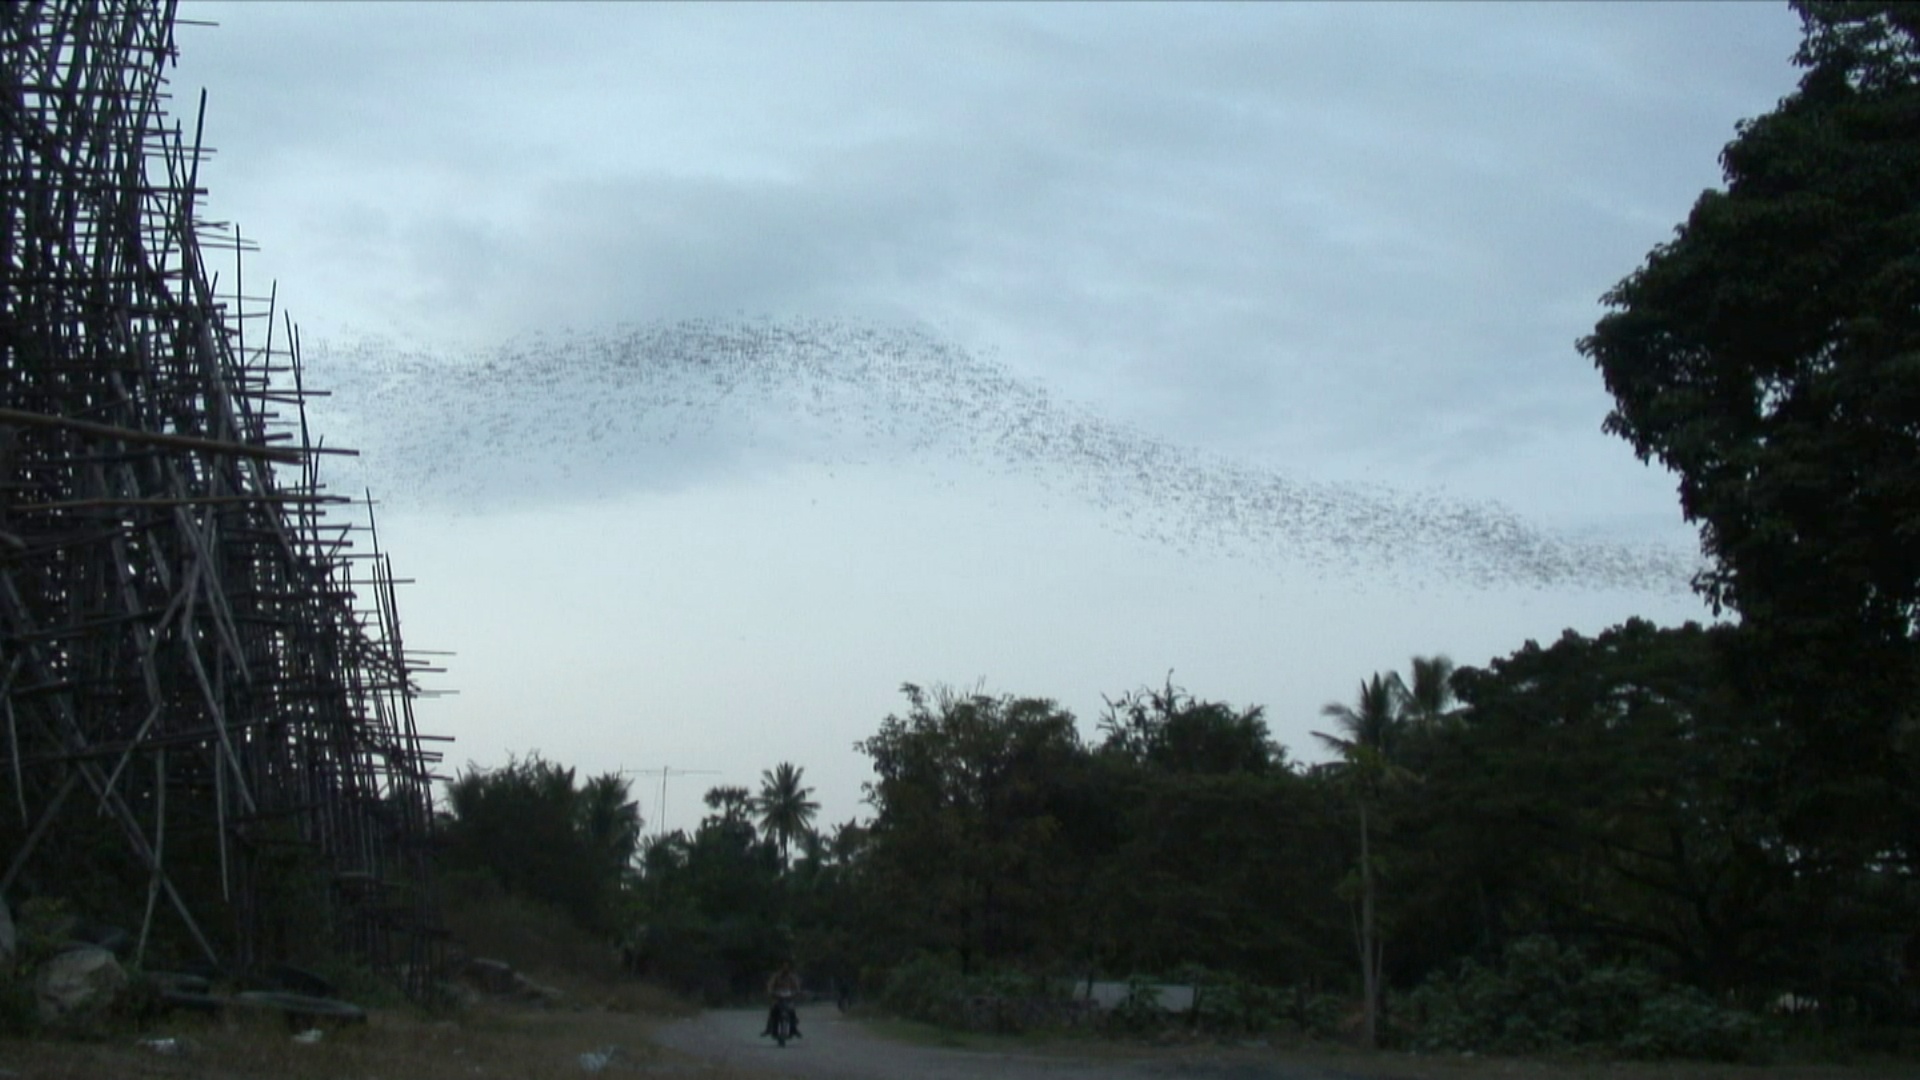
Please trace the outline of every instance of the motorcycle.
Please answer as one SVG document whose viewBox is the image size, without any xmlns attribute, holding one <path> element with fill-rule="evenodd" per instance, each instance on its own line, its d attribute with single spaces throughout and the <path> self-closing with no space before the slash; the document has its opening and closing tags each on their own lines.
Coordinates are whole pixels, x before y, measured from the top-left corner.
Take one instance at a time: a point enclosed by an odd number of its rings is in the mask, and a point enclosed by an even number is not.
<svg viewBox="0 0 1920 1080">
<path fill-rule="evenodd" d="M 770 1033 L 780 1047 L 784 1048 L 788 1039 L 798 1037 L 797 1018 L 793 1003 L 794 995 L 787 993 L 782 993 L 775 996 L 770 1025 Z"/>
</svg>

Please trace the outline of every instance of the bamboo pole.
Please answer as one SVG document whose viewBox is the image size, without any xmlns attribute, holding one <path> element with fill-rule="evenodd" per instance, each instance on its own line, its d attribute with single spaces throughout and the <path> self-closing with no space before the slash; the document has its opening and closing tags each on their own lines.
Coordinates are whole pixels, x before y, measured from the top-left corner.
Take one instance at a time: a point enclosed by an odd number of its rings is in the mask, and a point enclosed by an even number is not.
<svg viewBox="0 0 1920 1080">
<path fill-rule="evenodd" d="M 13 858 L 20 865 L 69 819 L 70 794 L 83 781 L 149 874 L 138 951 L 149 955 L 162 895 L 208 959 L 219 960 L 166 862 L 190 836 L 167 822 L 182 796 L 200 802 L 220 859 L 220 892 L 237 933 L 229 957 L 244 964 L 264 956 L 247 822 L 290 818 L 336 873 L 368 871 L 371 896 L 420 897 L 430 869 L 420 854 L 431 808 L 429 764 L 410 709 L 420 674 L 437 670 L 410 656 L 400 636 L 394 574 L 369 521 L 372 553 L 355 551 L 356 525 L 333 519 L 329 508 L 354 500 L 328 494 L 317 468 L 323 455 L 342 453 L 309 428 L 308 398 L 297 326 L 278 314 L 277 288 L 251 294 L 244 260 L 254 240 L 199 213 L 207 95 L 202 92 L 191 133 L 166 115 L 165 66 L 173 56 L 171 0 L 49 0 L 0 23 L 0 80 L 19 91 L 0 136 L 0 292 L 9 297 L 9 363 L 0 369 L 0 498 L 0 636 L 11 652 L 3 689 L 8 761 L 22 823 L 37 839 Z M 375 965 L 432 954 L 434 913 L 419 905 L 370 909 L 343 898 L 337 914 L 356 951 Z M 206 260 L 232 258 L 228 289 Z M 153 766 L 153 791 L 139 791 L 144 764 Z M 192 784 L 211 773 L 212 803 Z"/>
<path fill-rule="evenodd" d="M 290 448 L 251 445 L 224 440 L 168 433 L 144 431 L 65 417 L 47 415 L 9 407 L 0 407 L 0 424 L 55 429 L 124 442 L 219 454 L 227 454 L 293 464 L 301 463 L 301 452 Z"/>
</svg>

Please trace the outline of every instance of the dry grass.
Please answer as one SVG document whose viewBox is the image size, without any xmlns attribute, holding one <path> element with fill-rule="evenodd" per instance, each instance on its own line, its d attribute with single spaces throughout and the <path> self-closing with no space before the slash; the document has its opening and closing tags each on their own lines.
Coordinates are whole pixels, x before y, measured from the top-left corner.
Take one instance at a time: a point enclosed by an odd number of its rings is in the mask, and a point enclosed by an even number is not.
<svg viewBox="0 0 1920 1080">
<path fill-rule="evenodd" d="M 601 1076 L 697 1074 L 718 1079 L 745 1075 L 710 1069 L 653 1046 L 646 1036 L 653 1022 L 649 1017 L 597 1009 L 519 1009 L 479 1007 L 447 1020 L 399 1010 L 374 1014 L 366 1025 L 326 1031 L 316 1044 L 297 1043 L 285 1024 L 265 1017 L 242 1020 L 175 1019 L 142 1033 L 126 1032 L 89 1038 L 0 1041 L 0 1069 L 21 1080 L 171 1077 L 216 1080 L 470 1080 L 480 1077 L 513 1080 L 587 1075 L 579 1065 L 580 1054 L 618 1045 L 622 1053 Z M 142 1042 L 171 1038 L 179 1050 L 165 1054 Z"/>
<path fill-rule="evenodd" d="M 680 1016 L 696 1012 L 696 1007 L 663 989 L 634 980 L 621 971 L 614 949 L 581 929 L 553 908 L 519 898 L 484 891 L 449 905 L 444 917 L 459 949 L 467 955 L 501 960 L 536 981 L 565 991 L 568 1005 L 651 1016 Z"/>
<path fill-rule="evenodd" d="M 451 908 L 447 918 L 462 953 L 502 960 L 536 980 L 565 992 L 557 1007 L 487 1004 L 439 1016 L 407 1006 L 372 1010 L 366 1025 L 327 1029 L 315 1044 L 295 1042 L 292 1030 L 276 1016 L 253 1014 L 219 1018 L 177 1013 L 138 1030 L 124 1025 L 87 1034 L 0 1040 L 0 1080 L 32 1080 L 173 1077 L 200 1080 L 453 1080 L 584 1077 L 579 1055 L 617 1045 L 623 1052 L 601 1076 L 697 1074 L 718 1079 L 741 1075 L 713 1069 L 653 1046 L 647 1035 L 659 1020 L 689 1013 L 693 1008 L 667 992 L 624 976 L 609 949 L 550 910 L 509 897 L 481 895 Z M 173 1039 L 174 1052 L 164 1052 L 151 1044 Z"/>
<path fill-rule="evenodd" d="M 721 1068 L 654 1046 L 649 1036 L 658 1023 L 694 1010 L 668 993 L 623 976 L 611 950 L 539 906 L 496 896 L 469 898 L 447 917 L 465 953 L 503 960 L 566 995 L 558 1008 L 487 1004 L 440 1017 L 408 1007 L 375 1010 L 366 1025 L 327 1030 L 317 1043 L 298 1043 L 286 1024 L 266 1014 L 215 1018 L 177 1014 L 136 1033 L 130 1026 L 88 1036 L 0 1039 L 0 1080 L 94 1080 L 98 1078 L 191 1078 L 195 1080 L 524 1080 L 585 1076 L 579 1056 L 616 1045 L 623 1051 L 599 1077 L 694 1075 L 720 1080 L 744 1080 L 754 1074 Z M 1386 1080 L 1884 1080 L 1915 1075 L 1912 1063 L 1756 1067 L 1649 1063 L 1549 1062 L 1360 1052 L 1328 1045 L 1261 1046 L 1202 1044 L 1157 1047 L 1087 1038 L 997 1038 L 951 1034 L 902 1022 L 878 1020 L 863 1026 L 895 1043 L 979 1051 L 991 1059 L 1032 1054 L 1149 1065 L 1175 1075 L 1185 1068 L 1204 1074 L 1326 1074 Z M 164 1054 L 150 1043 L 172 1039 L 178 1052 Z"/>
</svg>

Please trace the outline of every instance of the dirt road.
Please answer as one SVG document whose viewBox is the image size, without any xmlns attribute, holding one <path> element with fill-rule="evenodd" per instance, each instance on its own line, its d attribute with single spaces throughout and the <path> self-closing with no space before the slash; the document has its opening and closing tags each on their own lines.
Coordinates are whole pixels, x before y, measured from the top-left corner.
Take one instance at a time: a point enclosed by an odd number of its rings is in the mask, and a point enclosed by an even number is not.
<svg viewBox="0 0 1920 1080">
<path fill-rule="evenodd" d="M 1228 1055 L 1161 1055 L 1101 1058 L 1012 1053 L 930 1047 L 881 1039 L 829 1009 L 812 1009 L 801 1015 L 802 1038 L 779 1049 L 772 1040 L 758 1037 L 766 1014 L 757 1010 L 718 1010 L 662 1025 L 654 1039 L 669 1048 L 729 1069 L 823 1080 L 1163 1080 L 1352 1080 L 1353 1074 L 1312 1067 L 1233 1059 Z"/>
</svg>

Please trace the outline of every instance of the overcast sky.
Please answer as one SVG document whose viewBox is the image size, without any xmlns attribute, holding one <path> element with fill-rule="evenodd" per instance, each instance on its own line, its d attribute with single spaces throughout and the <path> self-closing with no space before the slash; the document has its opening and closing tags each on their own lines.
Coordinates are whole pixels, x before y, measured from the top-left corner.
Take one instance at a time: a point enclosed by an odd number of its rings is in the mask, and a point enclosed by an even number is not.
<svg viewBox="0 0 1920 1080">
<path fill-rule="evenodd" d="M 1766 111 L 1793 87 L 1797 20 L 1784 4 L 849 4 L 185 4 L 180 28 L 179 109 L 208 89 L 208 213 L 260 241 L 246 279 L 271 279 L 302 332 L 318 430 L 363 455 L 330 471 L 341 490 L 374 489 L 382 543 L 405 578 L 400 611 L 408 644 L 456 653 L 417 712 L 425 730 L 455 736 L 450 768 L 536 749 L 585 773 L 632 769 L 654 829 L 660 767 L 703 772 L 669 784 L 666 826 L 691 826 L 708 785 L 749 785 L 780 760 L 803 765 L 830 824 L 859 814 L 866 762 L 851 746 L 903 706 L 902 681 L 1056 698 L 1094 735 L 1104 698 L 1171 677 L 1197 697 L 1264 706 L 1277 740 L 1308 760 L 1321 706 L 1419 653 L 1477 665 L 1570 627 L 1590 635 L 1635 614 L 1668 624 L 1708 615 L 1685 587 L 1698 550 L 1666 475 L 1599 430 L 1611 399 L 1575 344 L 1601 313 L 1599 298 L 1681 222 L 1741 119 Z"/>
</svg>

